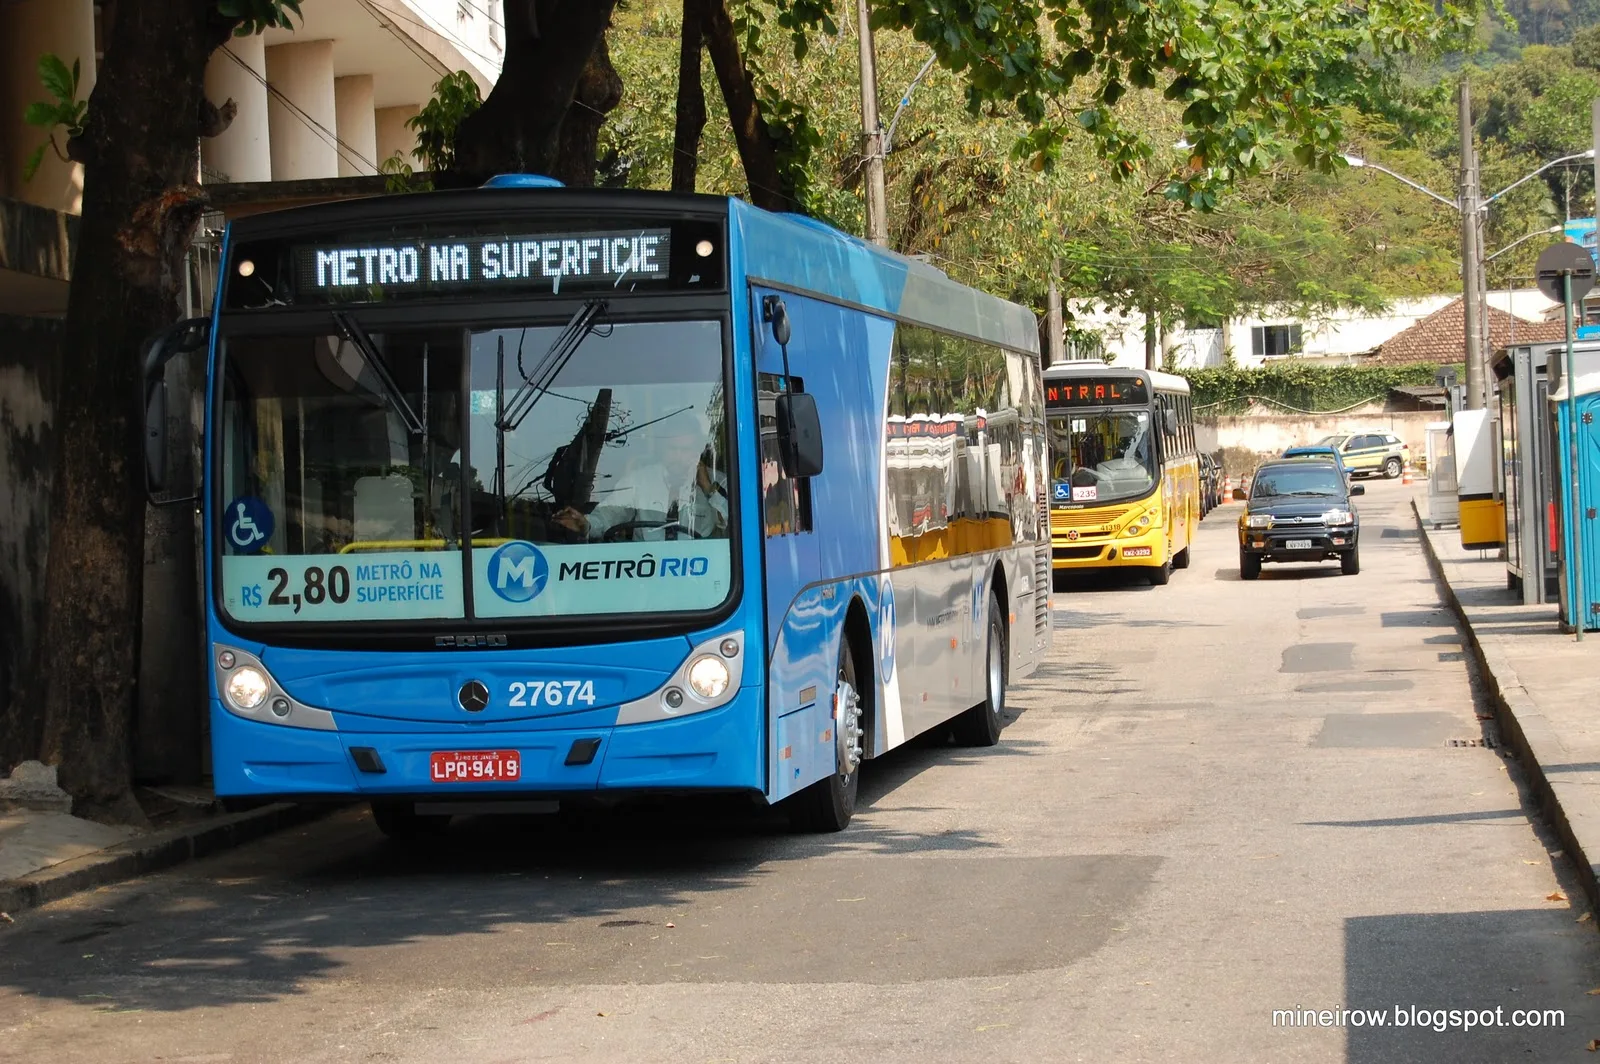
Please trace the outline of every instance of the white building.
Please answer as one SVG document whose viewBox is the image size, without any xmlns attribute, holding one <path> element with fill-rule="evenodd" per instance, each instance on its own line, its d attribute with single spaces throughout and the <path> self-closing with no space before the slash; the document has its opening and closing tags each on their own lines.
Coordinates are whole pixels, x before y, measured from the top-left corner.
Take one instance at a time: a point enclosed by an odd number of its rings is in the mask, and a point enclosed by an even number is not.
<svg viewBox="0 0 1600 1064">
<path fill-rule="evenodd" d="M 1265 314 L 1235 319 L 1218 328 L 1193 329 L 1175 327 L 1159 338 L 1157 360 L 1183 368 L 1200 368 L 1222 365 L 1230 348 L 1235 362 L 1242 367 L 1258 367 L 1275 358 L 1293 356 L 1339 365 L 1354 364 L 1392 337 L 1460 298 L 1459 293 L 1398 300 L 1385 312 L 1333 311 L 1313 315 Z M 1109 355 L 1116 366 L 1144 367 L 1146 357 L 1144 316 L 1137 312 L 1122 315 L 1090 300 L 1068 301 L 1070 328 L 1098 337 L 1100 346 L 1077 344 L 1076 356 Z M 1488 304 L 1529 322 L 1542 322 L 1555 304 L 1535 289 L 1490 292 Z"/>
<path fill-rule="evenodd" d="M 431 96 L 433 86 L 445 73 L 467 70 L 485 96 L 498 76 L 503 54 L 503 0 L 305 0 L 293 29 L 230 40 L 213 55 L 206 72 L 207 97 L 216 105 L 233 98 L 238 111 L 227 131 L 201 143 L 201 162 L 205 183 L 277 182 L 377 175 L 380 162 L 398 152 L 414 166 L 415 134 L 404 125 Z M 6 0 L 0 3 L 0 219 L 0 314 L 60 315 L 65 307 L 76 215 L 81 209 L 82 167 L 48 152 L 32 180 L 24 178 L 24 164 L 45 134 L 22 120 L 28 104 L 48 98 L 37 72 L 39 58 L 48 52 L 80 67 L 80 98 L 90 96 L 104 51 L 106 11 L 115 6 L 96 0 Z"/>
</svg>

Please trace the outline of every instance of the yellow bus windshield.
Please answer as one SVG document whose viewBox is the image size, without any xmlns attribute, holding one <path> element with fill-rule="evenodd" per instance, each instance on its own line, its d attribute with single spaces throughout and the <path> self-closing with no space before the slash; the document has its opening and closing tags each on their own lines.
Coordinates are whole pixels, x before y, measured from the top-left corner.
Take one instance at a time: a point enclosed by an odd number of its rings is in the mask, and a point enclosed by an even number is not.
<svg viewBox="0 0 1600 1064">
<path fill-rule="evenodd" d="M 1148 410 L 1086 410 L 1049 416 L 1053 497 L 1054 502 L 1102 503 L 1141 497 L 1151 492 L 1159 478 Z"/>
</svg>

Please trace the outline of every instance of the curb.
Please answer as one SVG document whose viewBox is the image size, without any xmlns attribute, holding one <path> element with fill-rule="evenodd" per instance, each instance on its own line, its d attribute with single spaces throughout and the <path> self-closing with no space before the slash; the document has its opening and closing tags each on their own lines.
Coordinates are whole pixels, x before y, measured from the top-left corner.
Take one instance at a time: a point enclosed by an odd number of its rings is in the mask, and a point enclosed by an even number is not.
<svg viewBox="0 0 1600 1064">
<path fill-rule="evenodd" d="M 0 912 L 15 914 L 80 892 L 148 874 L 240 846 L 270 833 L 324 816 L 335 807 L 280 803 L 203 822 L 157 832 L 41 869 L 22 877 L 0 881 Z"/>
<path fill-rule="evenodd" d="M 1552 782 L 1544 770 L 1537 751 L 1559 749 L 1559 743 L 1533 698 L 1528 693 L 1499 646 L 1481 642 L 1446 575 L 1414 497 L 1411 504 L 1429 567 L 1446 601 L 1467 635 L 1468 644 L 1491 697 L 1492 710 L 1504 744 L 1517 758 L 1538 800 L 1540 812 L 1550 824 L 1573 863 L 1592 912 L 1600 910 L 1600 885 L 1590 853 L 1584 848 Z"/>
</svg>

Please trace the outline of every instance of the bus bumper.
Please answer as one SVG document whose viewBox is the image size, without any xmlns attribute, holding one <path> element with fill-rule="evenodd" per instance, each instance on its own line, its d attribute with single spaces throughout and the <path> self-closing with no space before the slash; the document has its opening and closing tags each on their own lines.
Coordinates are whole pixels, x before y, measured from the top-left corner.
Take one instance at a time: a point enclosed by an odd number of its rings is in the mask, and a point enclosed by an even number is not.
<svg viewBox="0 0 1600 1064">
<path fill-rule="evenodd" d="M 1137 536 L 1112 535 L 1090 538 L 1084 536 L 1074 542 L 1059 534 L 1052 537 L 1052 567 L 1055 572 L 1112 567 L 1160 567 L 1166 563 L 1168 547 L 1165 527 L 1153 524 Z"/>
<path fill-rule="evenodd" d="M 448 800 L 450 796 L 495 797 L 662 790 L 764 790 L 759 688 L 747 688 L 725 707 L 681 718 L 622 726 L 538 730 L 320 731 L 266 724 L 232 715 L 214 698 L 211 711 L 215 792 L 222 797 L 405 797 Z M 484 751 L 515 751 L 521 767 L 516 781 L 435 783 L 430 773 L 433 752 Z"/>
</svg>

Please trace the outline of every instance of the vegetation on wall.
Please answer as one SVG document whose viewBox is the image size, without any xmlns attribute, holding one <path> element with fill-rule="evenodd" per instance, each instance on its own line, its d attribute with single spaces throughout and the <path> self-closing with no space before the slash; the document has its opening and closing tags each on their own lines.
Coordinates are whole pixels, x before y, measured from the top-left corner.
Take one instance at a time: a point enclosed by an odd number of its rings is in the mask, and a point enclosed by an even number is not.
<svg viewBox="0 0 1600 1064">
<path fill-rule="evenodd" d="M 1181 372 L 1190 383 L 1197 414 L 1207 416 L 1244 414 L 1257 401 L 1296 412 L 1313 413 L 1335 413 L 1367 402 L 1384 400 L 1395 387 L 1436 384 L 1437 365 L 1420 364 L 1398 367 L 1330 367 L 1314 365 L 1301 360 L 1291 359 L 1256 368 L 1243 368 L 1233 365 Z"/>
</svg>

